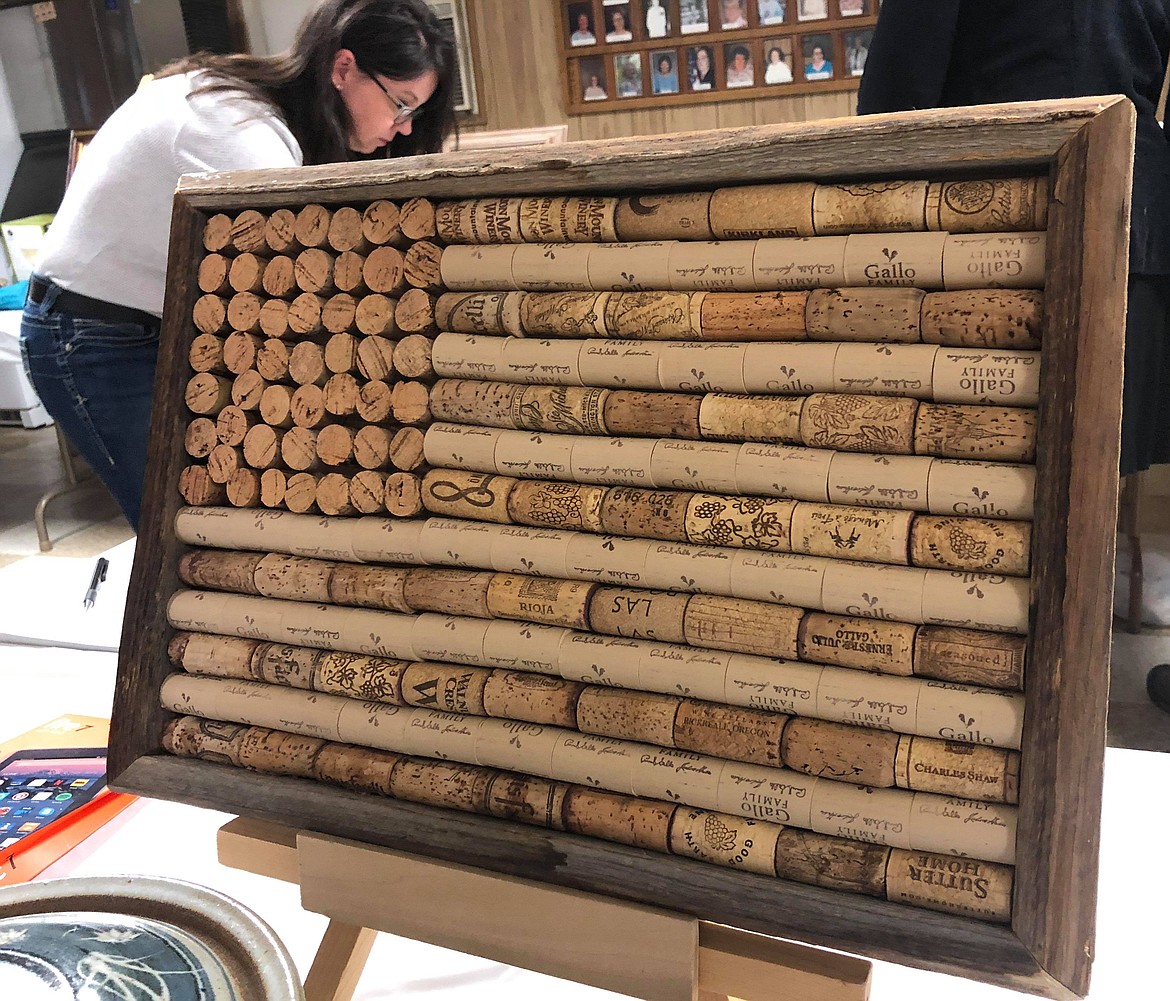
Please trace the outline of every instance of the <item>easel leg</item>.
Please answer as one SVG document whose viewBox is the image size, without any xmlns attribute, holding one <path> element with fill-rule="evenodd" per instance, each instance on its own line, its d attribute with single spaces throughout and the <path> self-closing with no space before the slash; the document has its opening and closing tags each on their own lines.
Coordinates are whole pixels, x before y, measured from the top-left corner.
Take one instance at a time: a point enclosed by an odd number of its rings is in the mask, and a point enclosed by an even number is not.
<svg viewBox="0 0 1170 1001">
<path fill-rule="evenodd" d="M 353 995 L 377 934 L 374 930 L 330 920 L 304 984 L 306 1001 L 350 1001 Z"/>
</svg>

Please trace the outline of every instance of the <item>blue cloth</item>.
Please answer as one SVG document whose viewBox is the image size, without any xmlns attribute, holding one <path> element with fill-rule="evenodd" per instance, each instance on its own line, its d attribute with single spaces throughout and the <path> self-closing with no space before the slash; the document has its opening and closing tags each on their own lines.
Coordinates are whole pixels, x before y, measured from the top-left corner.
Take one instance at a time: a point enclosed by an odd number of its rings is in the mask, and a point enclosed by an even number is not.
<svg viewBox="0 0 1170 1001">
<path fill-rule="evenodd" d="M 653 75 L 653 94 L 678 93 L 678 76 L 676 71 L 672 70 L 670 72 L 663 74 L 656 71 Z"/>
<path fill-rule="evenodd" d="M 152 394 L 159 341 L 159 324 L 111 323 L 71 314 L 54 307 L 60 288 L 51 282 L 41 304 L 26 303 L 21 328 L 21 345 L 25 369 L 41 401 L 78 451 L 115 497 L 131 526 L 137 531 L 144 483 Z"/>
<path fill-rule="evenodd" d="M 13 310 L 22 309 L 27 295 L 28 280 L 0 287 L 0 310 Z"/>
</svg>

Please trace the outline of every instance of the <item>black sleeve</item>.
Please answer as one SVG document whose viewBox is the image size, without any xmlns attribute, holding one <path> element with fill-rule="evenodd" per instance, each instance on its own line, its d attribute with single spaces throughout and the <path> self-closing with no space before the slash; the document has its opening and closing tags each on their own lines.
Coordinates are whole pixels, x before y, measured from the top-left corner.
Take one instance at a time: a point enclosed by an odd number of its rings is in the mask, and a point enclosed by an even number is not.
<svg viewBox="0 0 1170 1001">
<path fill-rule="evenodd" d="M 962 0 L 884 0 L 867 58 L 859 92 L 858 114 L 870 114 L 939 106 L 947 75 Z"/>
</svg>

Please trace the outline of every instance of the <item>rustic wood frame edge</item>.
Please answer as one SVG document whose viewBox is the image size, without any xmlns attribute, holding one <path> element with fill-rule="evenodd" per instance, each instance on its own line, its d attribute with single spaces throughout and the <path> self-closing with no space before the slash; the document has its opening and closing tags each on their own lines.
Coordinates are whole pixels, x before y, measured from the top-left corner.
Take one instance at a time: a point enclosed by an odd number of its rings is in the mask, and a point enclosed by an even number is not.
<svg viewBox="0 0 1170 1001">
<path fill-rule="evenodd" d="M 729 147 L 768 168 L 749 177 L 735 171 L 717 173 L 727 183 L 796 177 L 784 167 L 812 143 L 818 159 L 801 177 L 852 177 L 863 171 L 855 155 L 831 172 L 823 144 L 867 145 L 866 162 L 881 163 L 881 174 L 1052 172 L 1048 331 L 1060 331 L 1046 360 L 1038 447 L 1040 493 L 1049 515 L 1036 521 L 1036 552 L 1056 555 L 1038 564 L 1033 591 L 1031 681 L 1027 697 L 1017 879 L 1012 929 L 775 880 L 495 820 L 372 797 L 160 754 L 160 731 L 170 716 L 157 703 L 158 685 L 166 674 L 166 599 L 179 587 L 175 569 L 182 547 L 172 530 L 180 501 L 172 486 L 184 461 L 182 404 L 189 314 L 198 292 L 196 273 L 202 223 L 209 212 L 289 202 L 291 191 L 325 187 L 331 202 L 429 193 L 438 196 L 614 188 L 612 171 L 621 162 L 639 177 L 639 188 L 685 188 L 700 183 L 693 172 L 680 177 L 677 156 L 662 153 L 674 171 L 646 173 L 665 140 L 574 144 L 553 155 L 529 149 L 503 155 L 503 176 L 479 178 L 491 160 L 457 153 L 424 171 L 389 163 L 374 183 L 347 167 L 185 178 L 175 200 L 146 492 L 124 627 L 109 762 L 118 789 L 232 812 L 674 909 L 708 920 L 1062 999 L 1087 993 L 1095 910 L 1115 511 L 1132 108 L 1122 97 L 979 109 L 983 130 L 997 135 L 965 158 L 962 142 L 980 133 L 969 109 L 693 135 L 706 150 Z M 898 170 L 897 149 L 925 137 L 926 157 Z"/>
</svg>

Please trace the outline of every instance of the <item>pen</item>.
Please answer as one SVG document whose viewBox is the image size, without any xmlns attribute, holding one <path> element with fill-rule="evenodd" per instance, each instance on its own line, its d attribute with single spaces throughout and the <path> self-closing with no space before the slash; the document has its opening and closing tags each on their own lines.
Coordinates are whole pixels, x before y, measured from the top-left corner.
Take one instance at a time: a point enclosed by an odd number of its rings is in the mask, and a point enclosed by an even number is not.
<svg viewBox="0 0 1170 1001">
<path fill-rule="evenodd" d="M 89 587 L 86 593 L 83 603 L 86 609 L 92 608 L 96 600 L 98 587 L 106 578 L 109 565 L 109 561 L 103 557 L 99 557 L 95 566 Z"/>
</svg>

